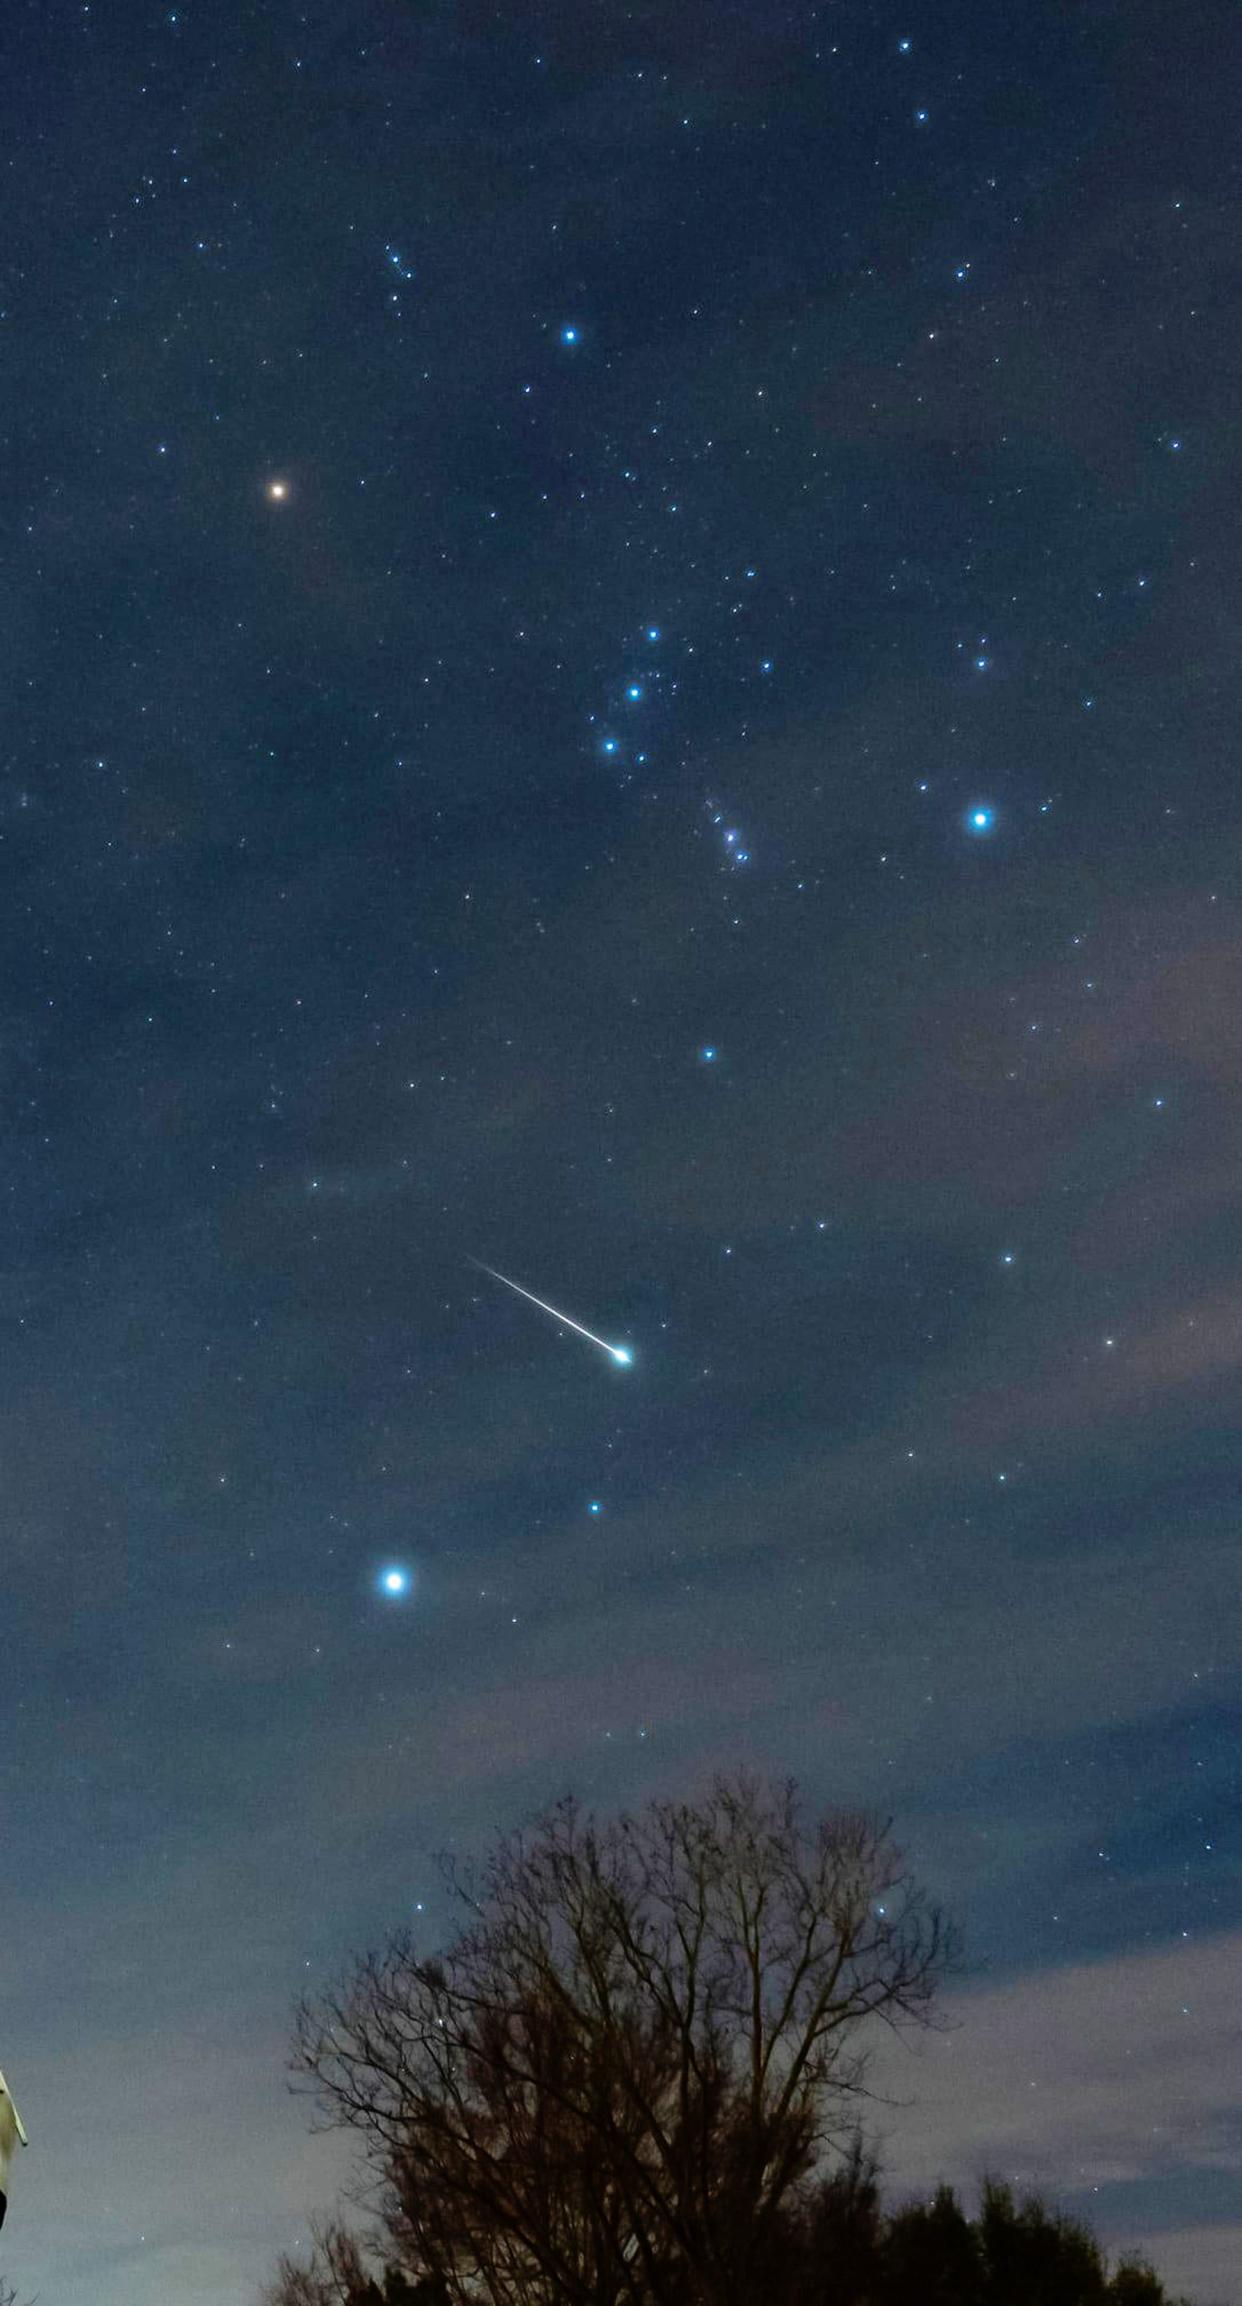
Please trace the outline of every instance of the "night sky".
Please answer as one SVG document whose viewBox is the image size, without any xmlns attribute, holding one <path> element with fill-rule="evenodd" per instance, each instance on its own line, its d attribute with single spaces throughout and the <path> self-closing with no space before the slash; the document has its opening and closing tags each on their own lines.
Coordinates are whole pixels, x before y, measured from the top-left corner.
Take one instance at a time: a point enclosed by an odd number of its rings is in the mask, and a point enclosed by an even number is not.
<svg viewBox="0 0 1242 2306">
<path fill-rule="evenodd" d="M 420 1908 L 439 1927 L 434 1852 L 472 1849 L 570 1784 L 601 1808 L 692 1790 L 720 1765 L 795 1772 L 813 1801 L 878 1804 L 966 1938 L 950 2034 L 904 2064 L 881 2122 L 895 2189 L 994 2170 L 1046 2188 L 1204 2300 L 1242 2301 L 1239 1475 L 1242 1468 L 1242 596 L 1238 547 L 1242 32 L 1234 0 L 939 0 L 901 10 L 760 0 L 269 0 L 14 0 L 3 25 L 0 897 L 3 1529 L 0 2057 L 33 2141 L 15 2168 L 0 2271 L 47 2306 L 246 2306 L 347 2166 L 285 2084 L 291 2002 Z M 627 1364 L 477 1269 L 474 1258 L 565 1310 Z"/>
</svg>

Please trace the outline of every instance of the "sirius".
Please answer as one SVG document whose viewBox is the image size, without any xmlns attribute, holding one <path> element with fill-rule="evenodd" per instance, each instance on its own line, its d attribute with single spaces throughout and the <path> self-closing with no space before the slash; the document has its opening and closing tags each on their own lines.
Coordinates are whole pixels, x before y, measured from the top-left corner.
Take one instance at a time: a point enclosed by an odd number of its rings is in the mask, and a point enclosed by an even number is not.
<svg viewBox="0 0 1242 2306">
<path fill-rule="evenodd" d="M 968 810 L 965 821 L 970 832 L 976 836 L 988 834 L 995 828 L 996 814 L 994 807 L 987 804 L 976 804 Z"/>
<path fill-rule="evenodd" d="M 394 1565 L 382 1570 L 378 1580 L 379 1588 L 388 1598 L 402 1598 L 409 1592 L 411 1581 L 409 1570 Z"/>
</svg>

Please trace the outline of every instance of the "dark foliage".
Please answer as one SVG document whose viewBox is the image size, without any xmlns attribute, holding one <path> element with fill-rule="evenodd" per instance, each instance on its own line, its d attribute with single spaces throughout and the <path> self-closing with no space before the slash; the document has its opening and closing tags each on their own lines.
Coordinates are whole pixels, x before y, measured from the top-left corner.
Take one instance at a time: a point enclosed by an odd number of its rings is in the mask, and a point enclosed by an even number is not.
<svg viewBox="0 0 1242 2306">
<path fill-rule="evenodd" d="M 1149 2267 L 1126 2260 L 1110 2274 L 1103 2254 L 1087 2228 L 1031 2197 L 1018 2202 L 1005 2186 L 986 2185 L 978 2214 L 971 2219 L 951 2189 L 942 2186 L 930 2201 L 884 2210 L 873 2161 L 858 2144 L 845 2162 L 774 2234 L 771 2258 L 745 2295 L 745 2306 L 1180 2306 Z M 312 2267 L 283 2266 L 266 2306 L 452 2306 L 450 2289 L 433 2278 L 414 2280 L 392 2269 L 382 2281 L 368 2275 L 350 2238 L 331 2232 L 321 2237 Z M 525 2291 L 530 2306 L 564 2306 L 564 2293 L 538 2278 Z M 703 2306 L 708 2294 L 687 2277 L 676 2292 L 689 2306 Z M 652 2296 L 640 2276 L 630 2295 L 640 2302 Z"/>
</svg>

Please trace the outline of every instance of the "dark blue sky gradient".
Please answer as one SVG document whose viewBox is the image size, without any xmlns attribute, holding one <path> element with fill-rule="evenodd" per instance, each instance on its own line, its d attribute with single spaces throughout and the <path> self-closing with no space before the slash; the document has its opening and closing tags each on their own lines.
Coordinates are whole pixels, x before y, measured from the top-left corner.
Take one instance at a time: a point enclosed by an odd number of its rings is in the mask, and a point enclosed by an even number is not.
<svg viewBox="0 0 1242 2306">
<path fill-rule="evenodd" d="M 55 5 L 10 10 L 3 60 L 0 909 L 5 1956 L 0 2055 L 28 2124 L 0 2272 L 59 2306 L 243 2306 L 342 2174 L 283 2087 L 292 1997 L 418 1909 L 437 1928 L 433 1851 L 472 1846 L 570 1784 L 601 1805 L 691 1788 L 720 1764 L 795 1771 L 813 1800 L 879 1803 L 967 1934 L 952 2050 L 927 2053 L 925 2114 L 884 2118 L 895 2186 L 998 2167 L 1072 2202 L 1201 2298 L 1242 2306 L 1242 2125 L 1227 1984 L 1239 1954 L 1237 1476 L 1242 1345 L 1238 450 L 1239 26 L 1229 5 L 730 6 Z M 636 1353 L 625 1370 L 468 1266 L 473 1255 Z"/>
</svg>

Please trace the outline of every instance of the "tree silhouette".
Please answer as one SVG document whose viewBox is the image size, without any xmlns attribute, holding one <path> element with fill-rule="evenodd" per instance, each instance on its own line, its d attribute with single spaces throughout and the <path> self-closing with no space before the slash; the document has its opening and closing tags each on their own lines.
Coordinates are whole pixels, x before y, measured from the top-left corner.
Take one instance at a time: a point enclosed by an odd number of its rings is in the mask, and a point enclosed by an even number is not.
<svg viewBox="0 0 1242 2306">
<path fill-rule="evenodd" d="M 748 2306 L 1180 2306 L 1149 2267 L 1127 2259 L 1109 2277 L 1102 2253 L 1087 2229 L 1033 2197 L 1016 2203 L 1007 2187 L 988 2185 L 977 2217 L 971 2221 L 951 2189 L 942 2185 L 930 2201 L 882 2211 L 873 2160 L 857 2140 L 848 2159 L 779 2225 L 766 2266 L 749 2295 Z M 309 2268 L 283 2261 L 277 2281 L 265 2294 L 266 2306 L 451 2306 L 451 2290 L 435 2278 L 415 2279 L 391 2269 L 382 2279 L 368 2274 L 352 2238 L 332 2228 L 320 2236 Z M 531 2306 L 559 2306 L 560 2290 L 536 2277 L 525 2293 Z M 696 2306 L 704 2293 L 688 2278 L 679 2294 Z M 646 2298 L 641 2279 L 631 2295 Z"/>
<path fill-rule="evenodd" d="M 815 2199 L 799 2211 L 791 2277 L 783 2270 L 774 2290 L 756 2292 L 753 2306 L 765 2306 L 769 2295 L 783 2306 L 1177 2306 L 1150 2267 L 1124 2260 L 1110 2278 L 1103 2253 L 1087 2228 L 1033 2196 L 1016 2203 L 1010 2189 L 993 2181 L 985 2184 L 978 2216 L 970 2219 L 952 2189 L 942 2185 L 929 2201 L 881 2211 L 874 2163 L 858 2143 L 851 2164 L 824 2183 Z"/>
<path fill-rule="evenodd" d="M 948 1947 L 944 1923 L 911 1884 L 884 1828 L 862 1815 L 833 1813 L 807 1828 L 792 1784 L 768 1788 L 746 1777 L 718 1781 L 700 1805 L 656 1803 L 601 1828 L 569 1798 L 497 1848 L 478 1883 L 453 1875 L 467 1923 L 443 1956 L 425 1960 L 405 1932 L 357 1967 L 341 1991 L 301 2010 L 296 2062 L 330 2120 L 355 2129 L 380 2188 L 385 2246 L 407 2274 L 440 2279 L 448 2306 L 486 2297 L 493 2306 L 751 2306 L 788 2249 L 791 2214 L 852 2129 L 867 2064 L 858 2036 L 868 2021 L 925 2020 Z"/>
<path fill-rule="evenodd" d="M 413 2282 L 398 2270 L 390 2267 L 379 2279 L 368 2269 L 362 2249 L 354 2236 L 336 2222 L 328 2222 L 316 2230 L 310 2263 L 303 2266 L 286 2256 L 281 2259 L 276 2276 L 263 2295 L 263 2306 L 446 2306 L 446 2293 L 435 2279 Z M 6 2294 L 0 2289 L 0 2306 L 8 2306 Z"/>
<path fill-rule="evenodd" d="M 986 2275 L 985 2298 L 1002 2296 L 1014 2306 L 1104 2306 L 1107 2273 L 1097 2244 L 1085 2229 L 1033 2199 L 1018 2205 L 1008 2187 L 990 2181 L 984 2187 L 978 2227 Z"/>
<path fill-rule="evenodd" d="M 570 1798 L 498 1845 L 477 1879 L 447 1868 L 464 1923 L 443 1954 L 427 1959 L 404 1931 L 354 1967 L 339 1990 L 300 2009 L 294 2067 L 328 2121 L 358 2135 L 378 2223 L 366 2247 L 336 2223 L 320 2230 L 308 2265 L 282 2260 L 266 2306 L 1176 2306 L 1149 2268 L 1127 2261 L 1112 2273 L 1088 2228 L 991 2180 L 972 2219 L 948 2186 L 925 2202 L 884 2209 L 875 2159 L 859 2130 L 870 2022 L 925 2021 L 952 1947 L 943 1921 L 910 1881 L 883 1825 L 849 1812 L 805 1824 L 794 1785 L 720 1779 L 698 1805 L 659 1803 L 600 1827 Z"/>
<path fill-rule="evenodd" d="M 906 2207 L 890 2217 L 882 2244 L 883 2289 L 890 2300 L 922 2298 L 928 2306 L 987 2306 L 987 2279 L 979 2238 L 951 2189 L 941 2186 L 929 2203 Z"/>
<path fill-rule="evenodd" d="M 1122 2262 L 1114 2273 L 1108 2292 L 1110 2306 L 1178 2306 L 1178 2302 L 1169 2300 L 1160 2280 L 1150 2267 L 1136 2260 L 1127 2260 Z"/>
</svg>

